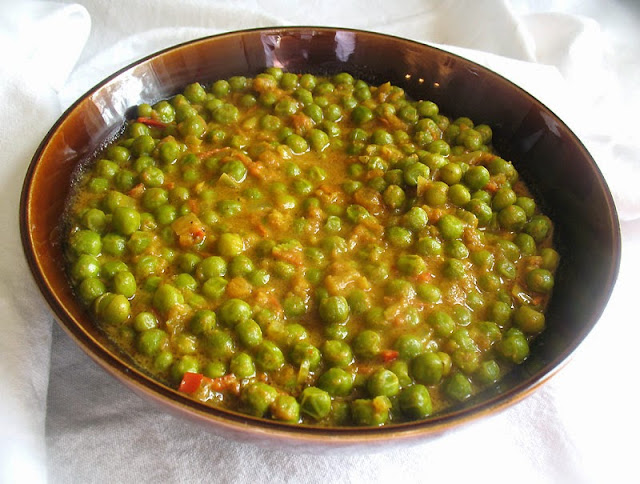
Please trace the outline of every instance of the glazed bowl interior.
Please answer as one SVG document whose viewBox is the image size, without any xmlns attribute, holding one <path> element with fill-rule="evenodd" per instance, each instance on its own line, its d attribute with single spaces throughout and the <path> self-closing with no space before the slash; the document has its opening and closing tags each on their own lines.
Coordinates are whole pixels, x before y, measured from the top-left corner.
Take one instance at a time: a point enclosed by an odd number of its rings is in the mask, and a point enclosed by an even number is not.
<svg viewBox="0 0 640 484">
<path fill-rule="evenodd" d="M 544 105 L 500 76 L 458 56 L 422 44 L 378 34 L 342 29 L 300 27 L 245 31 L 206 38 L 183 44 L 143 59 L 108 78 L 76 102 L 53 127 L 35 154 L 25 179 L 20 209 L 21 232 L 25 253 L 36 282 L 62 326 L 91 357 L 132 388 L 161 403 L 220 429 L 225 428 L 241 436 L 258 434 L 339 445 L 429 435 L 496 410 L 520 400 L 557 370 L 597 322 L 608 300 L 616 278 L 620 257 L 619 225 L 611 195 L 593 159 L 573 133 Z M 404 88 L 413 99 L 429 99 L 438 104 L 442 113 L 455 117 L 463 115 L 493 127 L 496 150 L 514 163 L 556 225 L 555 240 L 562 258 L 547 316 L 547 330 L 534 341 L 530 357 L 496 385 L 428 420 L 373 429 L 331 428 L 292 426 L 205 406 L 150 378 L 105 338 L 73 295 L 64 271 L 60 222 L 76 168 L 120 132 L 131 107 L 144 102 L 152 103 L 179 93 L 185 85 L 198 80 L 205 83 L 235 75 L 254 76 L 271 65 L 290 71 L 329 74 L 345 71 L 374 85 L 389 81 Z"/>
</svg>

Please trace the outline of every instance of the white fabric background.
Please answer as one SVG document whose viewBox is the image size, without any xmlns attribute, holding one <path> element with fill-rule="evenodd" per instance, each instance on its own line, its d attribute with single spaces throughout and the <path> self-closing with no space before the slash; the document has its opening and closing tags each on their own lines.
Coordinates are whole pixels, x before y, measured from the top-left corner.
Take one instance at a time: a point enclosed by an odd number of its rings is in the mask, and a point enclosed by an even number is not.
<svg viewBox="0 0 640 484">
<path fill-rule="evenodd" d="M 634 305 L 636 272 L 640 267 L 640 198 L 637 187 L 640 177 L 636 121 L 640 107 L 640 45 L 638 5 L 631 1 L 503 0 L 309 1 L 297 4 L 283 0 L 208 1 L 202 0 L 86 0 L 78 2 L 0 2 L 0 198 L 0 263 L 5 274 L 0 280 L 0 482 L 389 482 L 401 478 L 418 482 L 594 482 L 629 482 L 635 473 L 636 451 L 632 443 L 640 431 L 637 408 L 637 309 Z M 623 235 L 623 261 L 618 284 L 605 314 L 566 368 L 525 401 L 495 416 L 408 448 L 391 448 L 371 454 L 308 455 L 228 441 L 185 420 L 167 414 L 137 397 L 94 364 L 56 325 L 31 280 L 22 255 L 17 228 L 17 204 L 25 170 L 40 140 L 65 108 L 90 87 L 118 68 L 160 48 L 207 34 L 244 28 L 288 24 L 327 25 L 363 28 L 439 44 L 494 69 L 533 93 L 561 116 L 585 142 L 608 179 L 621 216 Z"/>
</svg>

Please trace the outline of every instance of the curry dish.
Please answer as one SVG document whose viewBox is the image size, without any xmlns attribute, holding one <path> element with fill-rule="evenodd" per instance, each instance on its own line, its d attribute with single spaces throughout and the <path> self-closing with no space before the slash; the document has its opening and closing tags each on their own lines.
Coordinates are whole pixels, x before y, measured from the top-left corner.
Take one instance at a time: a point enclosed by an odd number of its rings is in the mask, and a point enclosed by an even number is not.
<svg viewBox="0 0 640 484">
<path fill-rule="evenodd" d="M 527 359 L 530 341 L 545 328 L 544 311 L 553 287 L 558 254 L 552 247 L 553 225 L 539 208 L 511 162 L 494 153 L 491 128 L 465 117 L 450 119 L 430 100 L 410 100 L 401 88 L 387 83 L 375 87 L 344 72 L 328 78 L 271 68 L 251 79 L 239 76 L 205 85 L 195 82 L 171 99 L 140 105 L 122 134 L 82 170 L 67 210 L 65 238 L 69 280 L 97 323 L 138 365 L 155 378 L 206 404 L 284 422 L 330 426 L 381 426 L 428 417 L 498 381 L 511 368 Z"/>
</svg>

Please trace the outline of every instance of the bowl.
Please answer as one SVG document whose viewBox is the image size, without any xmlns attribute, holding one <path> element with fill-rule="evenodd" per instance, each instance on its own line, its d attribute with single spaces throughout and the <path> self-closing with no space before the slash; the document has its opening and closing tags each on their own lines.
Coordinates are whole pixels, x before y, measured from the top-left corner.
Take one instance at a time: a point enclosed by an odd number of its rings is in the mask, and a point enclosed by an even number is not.
<svg viewBox="0 0 640 484">
<path fill-rule="evenodd" d="M 23 247 L 33 277 L 61 326 L 91 358 L 133 390 L 172 411 L 187 416 L 223 435 L 254 442 L 281 442 L 297 448 L 385 445 L 392 441 L 416 441 L 488 415 L 519 401 L 556 373 L 597 322 L 613 290 L 620 260 L 620 232 L 615 206 L 603 176 L 583 144 L 557 116 L 536 99 L 498 74 L 446 51 L 404 39 L 359 30 L 307 27 L 289 27 L 240 31 L 191 41 L 153 54 L 117 72 L 89 91 L 66 111 L 48 133 L 32 159 L 25 178 L 20 205 L 20 224 Z M 554 293 L 547 312 L 547 329 L 533 342 L 530 357 L 498 383 L 458 405 L 422 421 L 375 428 L 329 428 L 291 425 L 206 406 L 149 377 L 113 345 L 90 319 L 83 306 L 75 299 L 64 271 L 60 222 L 76 168 L 120 132 L 131 106 L 170 97 L 195 80 L 205 82 L 237 75 L 254 76 L 270 65 L 296 72 L 328 74 L 346 71 L 373 84 L 389 81 L 404 88 L 414 98 L 430 99 L 439 105 L 442 112 L 454 117 L 463 115 L 493 126 L 495 146 L 504 157 L 511 160 L 556 224 L 555 241 L 561 256 Z"/>
</svg>

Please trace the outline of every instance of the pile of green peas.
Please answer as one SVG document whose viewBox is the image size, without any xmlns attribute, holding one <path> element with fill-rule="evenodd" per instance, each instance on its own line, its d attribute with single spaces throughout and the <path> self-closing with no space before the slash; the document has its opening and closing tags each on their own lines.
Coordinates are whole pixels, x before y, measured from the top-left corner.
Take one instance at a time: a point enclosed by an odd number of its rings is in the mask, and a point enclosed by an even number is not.
<svg viewBox="0 0 640 484">
<path fill-rule="evenodd" d="M 528 358 L 530 341 L 546 327 L 544 311 L 552 292 L 559 255 L 553 247 L 553 225 L 538 206 L 512 164 L 493 153 L 491 128 L 464 117 L 448 119 L 431 100 L 411 101 L 401 88 L 388 83 L 375 87 L 344 72 L 327 78 L 270 68 L 252 78 L 237 76 L 207 84 L 193 83 L 171 99 L 140 105 L 122 134 L 85 167 L 69 203 L 65 239 L 69 278 L 76 294 L 99 325 L 146 373 L 210 405 L 289 423 L 329 426 L 378 426 L 426 418 L 470 397 Z"/>
</svg>

